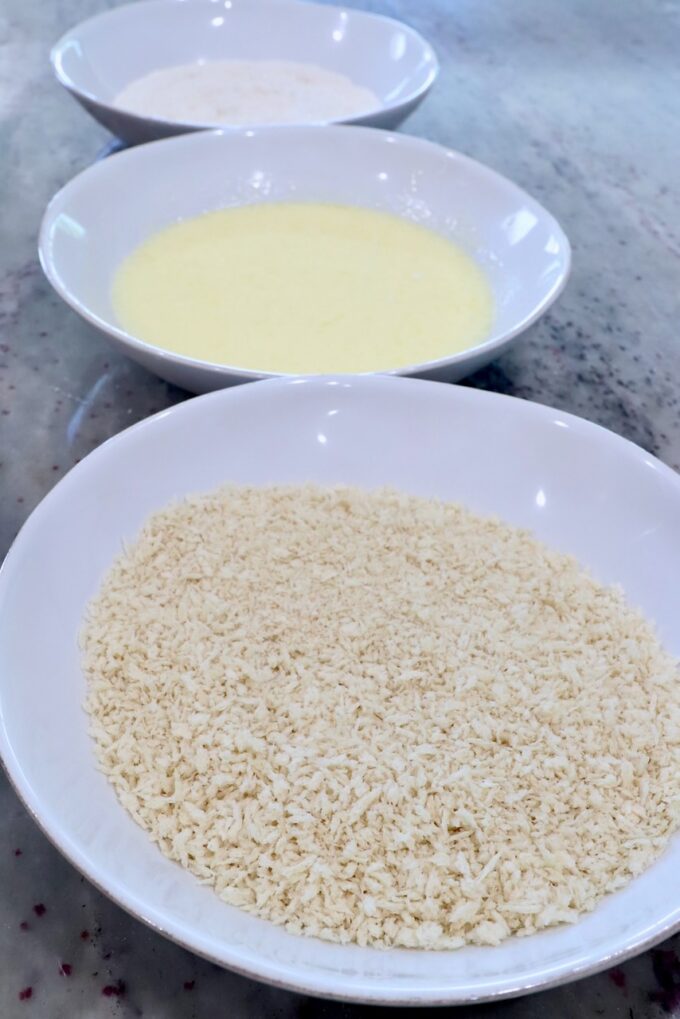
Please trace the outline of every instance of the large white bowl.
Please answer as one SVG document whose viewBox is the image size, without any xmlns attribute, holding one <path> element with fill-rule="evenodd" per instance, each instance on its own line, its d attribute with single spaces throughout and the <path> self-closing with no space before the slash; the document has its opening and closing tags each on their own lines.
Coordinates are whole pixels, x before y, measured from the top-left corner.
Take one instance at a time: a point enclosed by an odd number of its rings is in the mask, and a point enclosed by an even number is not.
<svg viewBox="0 0 680 1019">
<path fill-rule="evenodd" d="M 378 105 L 363 114 L 333 121 L 395 128 L 422 101 L 436 79 L 439 64 L 431 47 L 416 31 L 395 20 L 362 11 L 289 0 L 146 0 L 107 11 L 76 25 L 56 43 L 50 56 L 57 79 L 97 120 L 126 142 L 135 144 L 195 130 L 226 125 L 173 121 L 135 115 L 117 106 L 114 99 L 128 83 L 160 68 L 202 60 L 247 59 L 279 59 L 314 64 L 346 75 L 357 84 L 370 88 L 379 99 Z"/>
<path fill-rule="evenodd" d="M 570 263 L 569 242 L 553 217 L 531 197 L 500 175 L 463 155 L 418 138 L 358 127 L 273 127 L 250 131 L 203 132 L 158 142 L 120 153 L 92 166 L 68 183 L 49 204 L 40 233 L 40 259 L 48 278 L 62 298 L 130 356 L 165 379 L 196 393 L 270 376 L 266 363 L 257 371 L 211 363 L 163 350 L 127 333 L 118 323 L 111 302 L 111 283 L 121 261 L 148 236 L 175 221 L 217 208 L 266 201 L 304 200 L 353 204 L 385 210 L 419 222 L 452 238 L 479 262 L 490 280 L 497 308 L 490 337 L 468 350 L 444 358 L 396 369 L 398 374 L 417 375 L 452 381 L 482 367 L 550 306 L 566 282 Z"/>
<path fill-rule="evenodd" d="M 123 542 L 132 540 L 146 516 L 174 499 L 230 481 L 240 483 L 348 483 L 369 488 L 387 484 L 412 493 L 461 501 L 474 509 L 529 528 L 553 547 L 573 553 L 604 582 L 621 584 L 631 601 L 655 621 L 667 649 L 679 656 L 680 552 L 680 477 L 641 449 L 596 425 L 542 406 L 478 390 L 379 376 L 278 380 L 227 390 L 183 403 L 127 430 L 92 453 L 54 488 L 23 527 L 0 573 L 0 750 L 10 777 L 29 810 L 60 850 L 92 881 L 134 915 L 189 948 L 225 966 L 269 982 L 318 995 L 375 1002 L 433 1004 L 467 1002 L 513 995 L 571 980 L 613 964 L 666 937 L 680 925 L 680 840 L 676 837 L 660 860 L 578 923 L 487 948 L 471 947 L 456 951 L 381 950 L 331 944 L 295 935 L 225 904 L 212 891 L 162 855 L 119 804 L 111 787 L 97 770 L 81 704 L 85 693 L 76 640 L 84 609 Z"/>
</svg>

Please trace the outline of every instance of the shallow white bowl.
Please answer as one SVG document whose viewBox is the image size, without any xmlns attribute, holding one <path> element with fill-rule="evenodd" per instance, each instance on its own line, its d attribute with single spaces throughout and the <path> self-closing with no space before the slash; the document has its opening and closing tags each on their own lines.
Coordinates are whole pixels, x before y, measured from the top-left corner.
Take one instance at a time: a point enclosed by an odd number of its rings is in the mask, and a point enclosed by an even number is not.
<svg viewBox="0 0 680 1019">
<path fill-rule="evenodd" d="M 176 498 L 228 482 L 391 485 L 407 492 L 461 501 L 475 510 L 529 528 L 553 547 L 575 554 L 602 582 L 622 584 L 630 600 L 656 622 L 667 649 L 680 656 L 677 608 L 680 603 L 680 477 L 638 447 L 584 420 L 535 404 L 477 390 L 381 376 L 281 379 L 224 391 L 183 403 L 127 430 L 94 451 L 53 489 L 25 524 L 0 572 L 0 751 L 16 789 L 39 824 L 59 848 L 87 877 L 137 917 L 189 948 L 221 964 L 266 981 L 318 995 L 375 1002 L 432 1004 L 466 1002 L 514 995 L 577 978 L 610 965 L 664 938 L 680 925 L 679 838 L 649 870 L 576 924 L 486 948 L 443 952 L 391 951 L 336 945 L 294 935 L 229 906 L 187 872 L 165 858 L 123 810 L 95 763 L 83 713 L 84 679 L 79 666 L 77 635 L 86 605 L 123 542 L 134 538 L 146 516 Z"/>
<path fill-rule="evenodd" d="M 160 68 L 202 60 L 249 59 L 280 59 L 313 64 L 343 74 L 374 92 L 380 104 L 358 116 L 331 121 L 395 128 L 421 102 L 437 78 L 438 64 L 433 50 L 416 31 L 392 19 L 357 10 L 286 0 L 146 0 L 112 9 L 87 20 L 66 33 L 54 46 L 50 57 L 58 80 L 97 120 L 126 142 L 135 144 L 208 127 L 229 126 L 194 122 L 170 121 L 129 113 L 115 105 L 115 98 L 128 83 Z"/>
<path fill-rule="evenodd" d="M 454 381 L 486 364 L 550 305 L 566 282 L 570 263 L 569 243 L 554 218 L 531 197 L 500 175 L 467 157 L 418 138 L 358 127 L 269 127 L 251 131 L 203 132 L 166 140 L 119 153 L 92 166 L 68 183 L 49 204 L 40 233 L 40 259 L 48 278 L 63 299 L 129 355 L 165 379 L 196 393 L 272 375 L 264 364 L 259 371 L 215 364 L 162 350 L 126 333 L 118 324 L 110 299 L 112 280 L 121 261 L 148 236 L 174 222 L 216 208 L 266 201 L 304 200 L 353 204 L 386 210 L 424 224 L 452 238 L 480 263 L 491 283 L 497 309 L 489 338 L 468 350 L 441 359 L 397 369 L 397 373 Z"/>
</svg>

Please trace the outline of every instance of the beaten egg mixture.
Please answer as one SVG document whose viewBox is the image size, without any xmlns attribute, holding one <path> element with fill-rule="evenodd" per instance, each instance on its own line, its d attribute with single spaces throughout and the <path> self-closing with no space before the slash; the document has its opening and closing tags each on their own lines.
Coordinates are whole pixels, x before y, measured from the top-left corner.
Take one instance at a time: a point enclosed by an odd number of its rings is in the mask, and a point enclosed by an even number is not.
<svg viewBox="0 0 680 1019">
<path fill-rule="evenodd" d="M 245 369 L 302 374 L 385 371 L 437 359 L 476 345 L 488 335 L 494 314 L 491 288 L 481 268 L 469 255 L 442 235 L 396 215 L 361 207 L 316 203 L 260 203 L 215 211 L 173 225 L 150 237 L 121 264 L 113 283 L 113 307 L 124 329 L 147 342 L 196 359 Z"/>
</svg>

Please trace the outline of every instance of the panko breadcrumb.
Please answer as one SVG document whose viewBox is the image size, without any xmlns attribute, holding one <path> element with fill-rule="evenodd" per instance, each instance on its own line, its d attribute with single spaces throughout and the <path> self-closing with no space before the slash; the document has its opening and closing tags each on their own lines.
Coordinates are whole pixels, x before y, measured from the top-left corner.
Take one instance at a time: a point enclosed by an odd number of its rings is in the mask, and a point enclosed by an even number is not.
<svg viewBox="0 0 680 1019">
<path fill-rule="evenodd" d="M 363 945 L 450 949 L 468 943 L 485 945 L 575 919 L 645 869 L 661 853 L 680 818 L 680 676 L 647 622 L 627 605 L 620 591 L 599 585 L 572 557 L 549 550 L 528 533 L 453 505 L 382 490 L 302 487 L 231 487 L 189 499 L 154 515 L 114 565 L 89 609 L 83 636 L 89 710 L 98 759 L 123 805 L 166 854 L 213 887 L 225 901 L 302 934 Z"/>
</svg>

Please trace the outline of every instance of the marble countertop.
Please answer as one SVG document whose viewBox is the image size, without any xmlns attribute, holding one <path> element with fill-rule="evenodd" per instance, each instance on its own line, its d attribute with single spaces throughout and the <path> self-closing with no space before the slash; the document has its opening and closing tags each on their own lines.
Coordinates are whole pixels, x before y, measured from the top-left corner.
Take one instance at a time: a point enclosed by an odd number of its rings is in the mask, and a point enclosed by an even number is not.
<svg viewBox="0 0 680 1019">
<path fill-rule="evenodd" d="M 680 3 L 676 0 L 495 0 L 375 0 L 361 5 L 407 20 L 434 42 L 443 65 L 439 85 L 403 129 L 443 142 L 491 165 L 538 197 L 561 221 L 574 246 L 572 281 L 554 308 L 507 353 L 468 384 L 511 393 L 581 414 L 635 441 L 675 468 L 680 468 L 680 194 L 676 185 L 680 146 Z M 107 6 L 106 0 L 4 0 L 0 12 L 0 176 L 2 224 L 0 262 L 0 556 L 35 505 L 68 469 L 108 436 L 185 396 L 116 353 L 57 298 L 41 275 L 36 256 L 36 235 L 43 208 L 54 191 L 99 155 L 109 139 L 52 80 L 47 59 L 50 44 L 69 26 Z M 103 897 L 59 856 L 25 812 L 4 778 L 0 778 L 0 1009 L 3 1019 L 26 1016 L 60 1019 L 148 1016 L 181 1019 L 228 1016 L 232 1019 L 387 1016 L 387 1010 L 322 1002 L 262 986 L 201 961 L 153 933 Z M 518 1001 L 439 1012 L 441 1017 L 596 1017 L 642 1019 L 680 1013 L 680 938 L 605 974 Z"/>
</svg>

